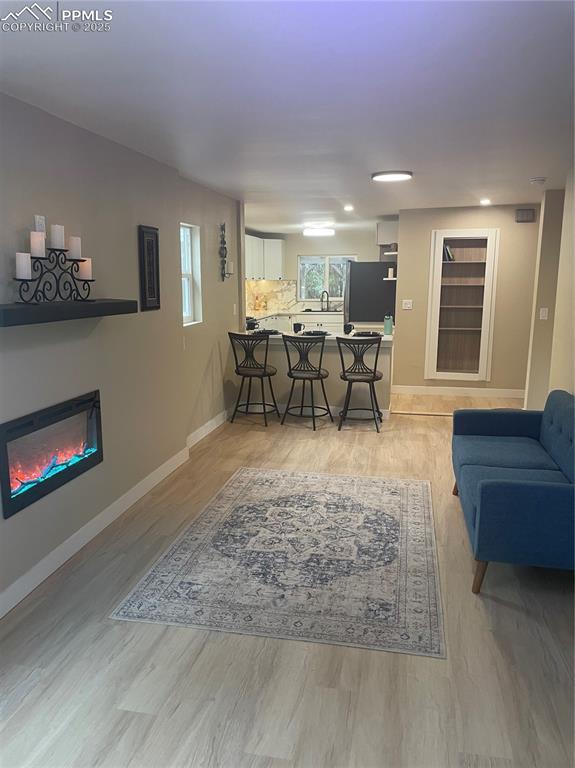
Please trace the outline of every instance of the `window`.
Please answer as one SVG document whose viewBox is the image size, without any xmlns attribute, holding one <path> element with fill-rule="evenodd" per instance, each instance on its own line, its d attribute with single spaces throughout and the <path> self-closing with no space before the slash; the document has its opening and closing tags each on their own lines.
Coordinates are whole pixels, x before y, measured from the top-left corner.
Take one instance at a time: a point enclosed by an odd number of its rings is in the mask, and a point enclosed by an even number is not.
<svg viewBox="0 0 575 768">
<path fill-rule="evenodd" d="M 298 294 L 300 300 L 320 300 L 322 291 L 327 290 L 331 299 L 344 299 L 347 262 L 351 260 L 356 261 L 356 255 L 342 256 L 328 255 L 330 256 L 299 256 L 298 275 L 299 289 Z"/>
<path fill-rule="evenodd" d="M 201 273 L 200 244 L 200 232 L 199 227 L 181 223 L 180 228 L 180 236 L 182 283 L 182 302 L 183 324 L 188 325 L 202 321 Z"/>
</svg>

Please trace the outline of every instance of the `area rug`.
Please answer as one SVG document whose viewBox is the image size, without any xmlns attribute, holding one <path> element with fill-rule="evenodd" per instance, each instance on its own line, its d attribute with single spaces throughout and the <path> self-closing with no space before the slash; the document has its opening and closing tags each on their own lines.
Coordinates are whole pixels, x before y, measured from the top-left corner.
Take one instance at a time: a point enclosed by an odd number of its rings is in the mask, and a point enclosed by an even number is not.
<svg viewBox="0 0 575 768">
<path fill-rule="evenodd" d="M 230 632 L 440 657 L 444 657 L 444 637 L 430 488 L 428 481 L 333 475 L 241 468 L 160 558 L 110 616 L 115 619 L 152 622 Z"/>
</svg>

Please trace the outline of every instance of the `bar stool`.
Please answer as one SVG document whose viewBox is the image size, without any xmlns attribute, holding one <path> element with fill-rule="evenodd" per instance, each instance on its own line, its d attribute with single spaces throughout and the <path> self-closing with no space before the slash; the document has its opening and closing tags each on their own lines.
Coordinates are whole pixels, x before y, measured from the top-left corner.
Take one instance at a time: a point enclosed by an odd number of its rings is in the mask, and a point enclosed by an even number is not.
<svg viewBox="0 0 575 768">
<path fill-rule="evenodd" d="M 348 384 L 343 408 L 341 412 L 338 427 L 338 432 L 342 427 L 343 423 L 347 418 L 349 411 L 369 411 L 369 408 L 349 408 L 353 384 L 358 383 L 368 384 L 371 404 L 371 412 L 377 432 L 380 433 L 379 424 L 382 420 L 382 412 L 380 411 L 375 390 L 375 382 L 383 379 L 383 374 L 377 370 L 377 365 L 381 342 L 381 337 L 362 337 L 358 335 L 350 338 L 337 337 L 337 341 L 342 367 L 340 378 Z M 364 357 L 369 352 L 375 352 L 373 368 L 366 364 Z M 353 356 L 350 364 L 346 365 L 346 355 L 349 362 L 349 352 Z"/>
<path fill-rule="evenodd" d="M 312 422 L 314 432 L 316 428 L 316 416 L 328 415 L 333 423 L 333 418 L 326 395 L 324 381 L 329 375 L 327 370 L 322 367 L 325 339 L 325 335 L 305 336 L 282 335 L 288 363 L 288 377 L 292 379 L 290 392 L 286 409 L 281 420 L 283 425 L 287 414 L 304 417 L 304 408 L 311 409 Z M 299 406 L 290 406 L 296 381 L 302 381 L 301 402 Z M 319 381 L 322 389 L 325 406 L 315 405 L 314 396 L 314 381 Z M 311 399 L 311 406 L 304 403 L 306 382 L 310 383 Z M 319 354 L 317 365 L 310 361 L 310 354 L 313 350 L 315 355 Z M 294 363 L 289 351 L 298 353 L 298 358 Z M 299 414 L 293 412 L 299 409 Z"/>
<path fill-rule="evenodd" d="M 269 343 L 269 334 L 249 334 L 228 332 L 235 360 L 235 373 L 242 378 L 240 389 L 232 417 L 230 421 L 233 422 L 237 412 L 248 414 L 259 413 L 261 412 L 250 410 L 250 405 L 257 406 L 261 404 L 265 427 L 268 427 L 267 414 L 275 411 L 280 419 L 280 413 L 275 398 L 271 381 L 271 377 L 276 375 L 277 369 L 267 363 Z M 260 379 L 262 402 L 251 402 L 251 394 L 252 382 L 253 378 Z M 264 379 L 268 379 L 273 404 L 265 402 Z M 254 352 L 259 345 L 263 345 L 264 359 L 263 364 L 255 358 Z M 244 404 L 240 402 L 246 378 L 248 382 L 247 400 Z"/>
</svg>

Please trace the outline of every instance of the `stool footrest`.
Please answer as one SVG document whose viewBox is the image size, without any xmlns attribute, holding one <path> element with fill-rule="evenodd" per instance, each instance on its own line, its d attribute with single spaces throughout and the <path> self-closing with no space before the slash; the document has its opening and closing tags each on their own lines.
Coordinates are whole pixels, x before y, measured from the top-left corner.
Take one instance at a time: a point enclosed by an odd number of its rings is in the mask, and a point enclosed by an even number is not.
<svg viewBox="0 0 575 768">
<path fill-rule="evenodd" d="M 330 414 L 330 409 L 324 406 L 316 405 L 312 406 L 311 404 L 307 405 L 304 404 L 303 409 L 304 413 L 299 413 L 302 410 L 301 405 L 295 405 L 285 409 L 289 415 L 305 418 L 311 418 L 312 412 L 317 416 L 326 416 Z M 293 412 L 297 410 L 297 413 Z"/>
<path fill-rule="evenodd" d="M 265 407 L 265 413 L 271 413 L 276 412 L 276 408 L 274 404 L 266 402 L 265 403 L 250 401 L 250 403 L 242 403 L 238 404 L 236 410 L 239 412 L 246 414 L 260 414 L 264 413 L 262 406 L 266 406 Z M 260 406 L 260 410 L 250 410 L 254 406 Z"/>
<path fill-rule="evenodd" d="M 367 407 L 354 407 L 347 409 L 347 413 L 359 411 L 368 412 L 369 414 L 368 416 L 360 417 L 351 417 L 346 416 L 346 419 L 360 421 L 373 421 L 373 412 L 371 408 Z M 383 418 L 383 413 L 379 410 L 375 410 L 380 420 L 384 419 Z M 338 413 L 339 417 L 343 417 L 343 409 Z"/>
</svg>

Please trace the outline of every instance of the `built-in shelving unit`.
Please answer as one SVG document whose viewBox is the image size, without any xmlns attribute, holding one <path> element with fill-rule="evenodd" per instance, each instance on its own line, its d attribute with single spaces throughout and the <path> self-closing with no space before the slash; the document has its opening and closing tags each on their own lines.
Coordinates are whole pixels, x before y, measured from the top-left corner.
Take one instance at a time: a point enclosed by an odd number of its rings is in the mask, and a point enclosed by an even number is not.
<svg viewBox="0 0 575 768">
<path fill-rule="evenodd" d="M 445 230 L 433 232 L 432 261 L 427 340 L 426 367 L 426 378 L 444 378 L 485 380 L 489 377 L 492 318 L 492 298 L 497 251 L 498 230 Z"/>
</svg>

